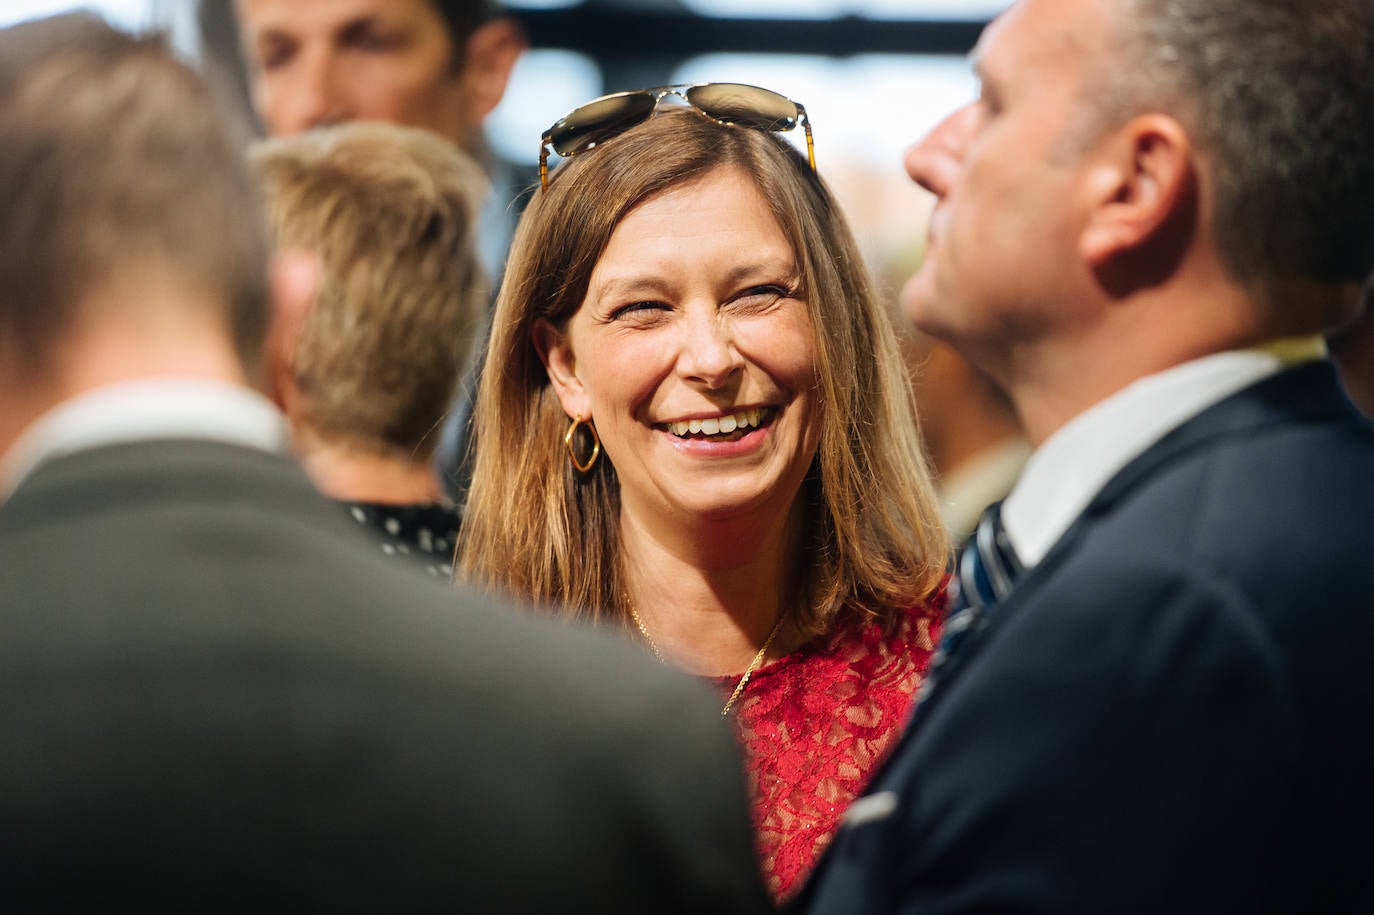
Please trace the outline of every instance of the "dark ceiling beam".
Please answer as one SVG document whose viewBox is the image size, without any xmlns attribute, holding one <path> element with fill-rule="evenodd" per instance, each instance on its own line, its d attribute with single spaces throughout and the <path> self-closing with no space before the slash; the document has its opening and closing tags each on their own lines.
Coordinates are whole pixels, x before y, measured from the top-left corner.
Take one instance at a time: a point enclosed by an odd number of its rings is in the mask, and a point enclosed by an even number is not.
<svg viewBox="0 0 1374 915">
<path fill-rule="evenodd" d="M 535 48 L 563 48 L 581 51 L 598 58 L 651 56 L 682 57 L 711 52 L 815 54 L 840 57 L 874 53 L 967 55 L 984 27 L 984 21 L 883 21 L 851 17 L 829 20 L 718 19 L 683 13 L 634 11 L 593 7 L 568 9 L 519 11 L 515 15 L 525 27 Z"/>
</svg>

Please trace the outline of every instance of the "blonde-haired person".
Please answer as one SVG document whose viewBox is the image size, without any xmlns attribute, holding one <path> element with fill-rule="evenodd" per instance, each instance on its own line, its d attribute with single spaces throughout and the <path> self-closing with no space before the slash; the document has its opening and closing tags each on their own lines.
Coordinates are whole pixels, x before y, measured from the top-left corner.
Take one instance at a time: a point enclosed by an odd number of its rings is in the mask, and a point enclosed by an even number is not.
<svg viewBox="0 0 1374 915">
<path fill-rule="evenodd" d="M 447 141 L 427 131 L 375 122 L 355 122 L 259 143 L 251 155 L 264 188 L 277 245 L 315 252 L 323 268 L 319 295 L 287 348 L 278 385 L 301 460 L 316 485 L 379 538 L 384 553 L 415 556 L 434 575 L 449 577 L 461 514 L 447 499 L 431 459 L 440 425 L 465 369 L 488 291 L 474 245 L 474 224 L 486 182 L 475 162 Z"/>
<path fill-rule="evenodd" d="M 598 131 L 604 100 L 570 115 L 571 145 L 592 138 L 534 197 L 520 223 L 499 299 L 475 419 L 479 446 L 460 550 L 460 570 L 470 578 L 575 617 L 621 625 L 661 659 L 713 680 L 743 739 L 765 876 L 775 899 L 786 900 L 800 888 L 843 811 L 896 741 L 928 662 L 948 549 L 920 444 L 910 389 L 892 331 L 838 208 L 806 158 L 772 132 L 665 105 L 621 133 L 622 111 Z M 743 120 L 751 107 L 795 104 L 764 90 L 726 86 L 692 94 L 717 115 Z M 630 95 L 630 103 L 654 110 L 652 93 Z"/>
</svg>

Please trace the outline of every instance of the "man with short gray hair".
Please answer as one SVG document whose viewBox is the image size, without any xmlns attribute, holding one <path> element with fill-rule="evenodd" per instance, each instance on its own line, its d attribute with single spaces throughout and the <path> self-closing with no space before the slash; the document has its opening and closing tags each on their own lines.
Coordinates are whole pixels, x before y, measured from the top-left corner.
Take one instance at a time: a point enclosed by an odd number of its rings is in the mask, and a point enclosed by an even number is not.
<svg viewBox="0 0 1374 915">
<path fill-rule="evenodd" d="M 810 889 L 810 913 L 1351 913 L 1374 907 L 1374 692 L 1367 683 L 1374 661 L 1374 428 L 1345 397 L 1320 335 L 1354 314 L 1374 257 L 1374 5 L 1349 0 L 1019 0 L 984 32 L 974 56 L 983 91 L 906 154 L 909 175 L 937 197 L 925 262 L 903 292 L 905 308 L 920 328 L 951 343 L 1008 390 L 1036 449 L 1010 496 L 985 514 L 961 558 L 943 643 L 902 744 L 849 814 Z"/>
</svg>

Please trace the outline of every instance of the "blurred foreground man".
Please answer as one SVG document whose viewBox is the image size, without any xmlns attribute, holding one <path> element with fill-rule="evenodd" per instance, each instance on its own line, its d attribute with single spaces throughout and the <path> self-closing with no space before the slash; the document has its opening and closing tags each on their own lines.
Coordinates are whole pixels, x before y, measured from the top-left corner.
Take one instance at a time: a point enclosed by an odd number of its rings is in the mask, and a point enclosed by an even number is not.
<svg viewBox="0 0 1374 915">
<path fill-rule="evenodd" d="M 157 42 L 126 37 L 93 19 L 74 15 L 0 30 L 0 418 L 0 727 L 6 738 L 0 761 L 0 894 L 7 910 L 104 908 L 328 911 L 756 911 L 763 908 L 734 742 L 710 699 L 628 648 L 531 619 L 400 570 L 343 523 L 281 451 L 281 419 L 248 384 L 269 373 L 259 358 L 269 326 L 268 291 L 283 315 L 298 313 L 313 291 L 310 263 L 283 261 L 268 278 L 267 247 L 251 179 L 204 86 Z"/>
<path fill-rule="evenodd" d="M 1344 396 L 1318 335 L 1350 316 L 1374 258 L 1374 4 L 1357 0 L 1021 0 L 986 30 L 975 55 L 983 93 L 907 154 L 908 172 L 938 197 L 927 259 L 904 293 L 908 310 L 921 329 L 949 341 L 1008 389 L 1037 449 L 1005 504 L 988 512 L 963 557 L 944 651 L 903 742 L 867 796 L 855 803 L 811 890 L 812 913 L 1342 913 L 1370 911 L 1374 878 L 1374 688 L 1374 429 Z"/>
</svg>

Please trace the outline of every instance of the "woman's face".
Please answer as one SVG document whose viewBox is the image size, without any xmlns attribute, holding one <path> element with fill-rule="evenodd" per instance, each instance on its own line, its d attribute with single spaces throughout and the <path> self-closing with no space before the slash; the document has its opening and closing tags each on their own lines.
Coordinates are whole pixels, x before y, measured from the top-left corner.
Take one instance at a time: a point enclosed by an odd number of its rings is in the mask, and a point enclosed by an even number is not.
<svg viewBox="0 0 1374 915">
<path fill-rule="evenodd" d="M 535 328 L 534 337 L 566 413 L 592 419 L 620 479 L 623 509 L 650 523 L 659 518 L 728 519 L 750 512 L 785 512 L 792 506 L 817 448 L 820 430 L 815 343 L 806 303 L 794 297 L 800 276 L 787 240 L 753 181 L 740 170 L 721 169 L 647 200 L 622 218 L 591 275 L 587 296 L 562 333 L 543 321 Z"/>
</svg>

